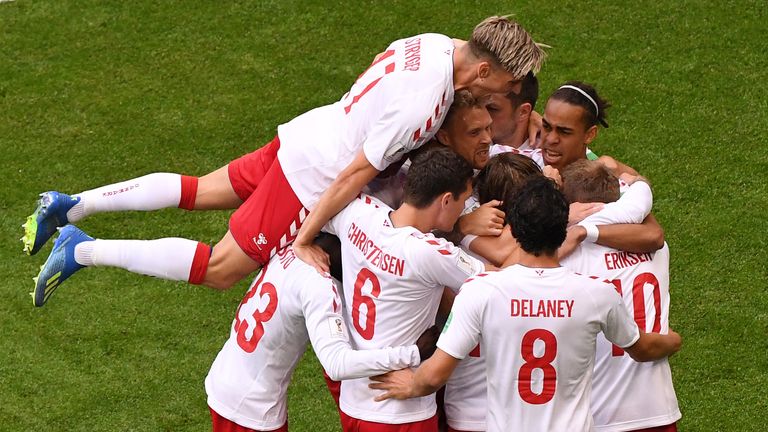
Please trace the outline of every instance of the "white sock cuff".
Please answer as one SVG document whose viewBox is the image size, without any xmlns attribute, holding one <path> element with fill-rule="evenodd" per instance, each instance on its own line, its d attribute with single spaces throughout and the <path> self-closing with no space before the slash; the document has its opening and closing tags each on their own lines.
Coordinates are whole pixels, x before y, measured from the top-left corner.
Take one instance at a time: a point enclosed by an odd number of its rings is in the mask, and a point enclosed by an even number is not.
<svg viewBox="0 0 768 432">
<path fill-rule="evenodd" d="M 88 266 L 94 266 L 94 261 L 93 259 L 95 243 L 100 240 L 95 240 L 93 241 L 84 241 L 80 243 L 75 246 L 74 257 L 76 262 L 81 265 Z"/>
</svg>

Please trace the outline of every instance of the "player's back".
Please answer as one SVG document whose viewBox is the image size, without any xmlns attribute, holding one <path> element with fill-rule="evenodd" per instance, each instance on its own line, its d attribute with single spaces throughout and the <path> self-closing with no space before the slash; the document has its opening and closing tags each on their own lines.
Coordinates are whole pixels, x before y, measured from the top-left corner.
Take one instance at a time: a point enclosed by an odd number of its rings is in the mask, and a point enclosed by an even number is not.
<svg viewBox="0 0 768 432">
<path fill-rule="evenodd" d="M 487 421 L 489 431 L 524 430 L 590 430 L 592 423 L 589 407 L 590 383 L 594 359 L 596 336 L 602 331 L 613 332 L 614 338 L 629 339 L 629 331 L 613 324 L 611 311 L 620 306 L 620 300 L 607 284 L 577 275 L 564 268 L 532 268 L 516 265 L 475 280 L 479 290 L 473 292 L 474 286 L 465 284 L 460 295 L 476 295 L 485 297 L 486 307 L 482 322 L 482 342 L 488 373 L 489 412 Z"/>
<path fill-rule="evenodd" d="M 600 336 L 597 341 L 596 361 L 593 379 L 593 396 L 592 407 L 596 430 L 605 431 L 631 430 L 671 424 L 681 417 L 673 385 L 670 367 L 666 359 L 643 363 L 635 362 L 622 350 Z M 604 277 L 613 283 L 638 326 L 647 332 L 667 333 L 669 329 L 669 249 L 667 245 L 654 253 L 634 254 L 594 244 L 583 244 L 569 257 L 562 261 L 564 265 L 577 272 Z"/>
<path fill-rule="evenodd" d="M 469 257 L 453 245 L 428 234 L 424 234 L 412 227 L 395 228 L 389 217 L 391 209 L 379 201 L 362 194 L 329 223 L 329 228 L 338 235 L 341 241 L 344 278 L 345 315 L 349 325 L 352 342 L 356 349 L 370 349 L 413 344 L 421 333 L 433 324 L 444 286 L 459 287 L 466 277 L 482 269 L 482 265 Z M 342 411 L 354 418 L 383 423 L 403 423 L 424 420 L 434 415 L 436 407 L 433 395 L 404 401 L 392 400 L 373 402 L 377 392 L 368 389 L 369 379 L 343 381 L 340 400 Z"/>
<path fill-rule="evenodd" d="M 380 171 L 399 159 L 407 152 L 422 145 L 433 136 L 442 123 L 453 99 L 453 40 L 446 36 L 437 34 L 423 34 L 393 42 L 384 52 L 380 53 L 366 71 L 361 74 L 348 92 L 338 102 L 314 109 L 278 127 L 281 145 L 278 156 L 287 178 L 298 197 L 306 207 L 311 208 L 320 195 L 357 153 L 363 150 L 369 162 Z"/>
<path fill-rule="evenodd" d="M 209 406 L 219 414 L 243 426 L 259 430 L 270 430 L 282 426 L 287 418 L 286 392 L 293 370 L 304 352 L 309 338 L 305 323 L 302 305 L 303 289 L 308 286 L 317 292 L 326 291 L 330 293 L 334 288 L 331 280 L 320 275 L 311 267 L 298 260 L 290 247 L 282 250 L 264 267 L 238 307 L 229 338 L 215 360 L 205 381 Z M 333 295 L 328 295 L 328 300 L 333 301 Z"/>
</svg>

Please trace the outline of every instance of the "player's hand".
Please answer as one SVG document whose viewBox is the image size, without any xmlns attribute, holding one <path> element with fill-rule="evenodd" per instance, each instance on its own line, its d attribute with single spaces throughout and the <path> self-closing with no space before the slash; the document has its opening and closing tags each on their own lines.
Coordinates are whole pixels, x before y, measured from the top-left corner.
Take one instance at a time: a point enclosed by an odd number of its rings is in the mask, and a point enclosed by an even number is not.
<svg viewBox="0 0 768 432">
<path fill-rule="evenodd" d="M 562 245 L 558 249 L 558 259 L 562 260 L 574 252 L 577 247 L 583 242 L 586 237 L 586 230 L 583 226 L 575 225 L 568 228 L 566 238 Z"/>
<path fill-rule="evenodd" d="M 599 202 L 593 203 L 580 203 L 576 202 L 571 204 L 570 203 L 569 213 L 568 226 L 574 225 L 580 222 L 592 214 L 596 213 L 604 208 L 604 204 Z"/>
<path fill-rule="evenodd" d="M 529 118 L 528 131 L 528 142 L 530 147 L 534 149 L 539 148 L 540 144 L 538 137 L 543 126 L 543 118 L 540 114 L 535 111 L 531 111 Z"/>
<path fill-rule="evenodd" d="M 421 361 L 423 362 L 434 354 L 436 348 L 436 344 L 442 330 L 442 325 L 440 327 L 436 324 L 424 331 L 415 343 L 419 351 Z"/>
<path fill-rule="evenodd" d="M 682 345 L 682 338 L 678 333 L 671 329 L 670 328 L 667 334 L 671 352 L 670 356 L 680 350 Z"/>
<path fill-rule="evenodd" d="M 562 179 L 558 170 L 550 165 L 545 165 L 542 170 L 542 174 L 546 177 L 552 179 L 560 188 L 562 185 Z"/>
<path fill-rule="evenodd" d="M 320 273 L 324 275 L 327 275 L 329 271 L 330 261 L 328 254 L 320 247 L 314 244 L 305 245 L 294 243 L 293 248 L 295 255 L 304 262 L 313 267 Z"/>
<path fill-rule="evenodd" d="M 477 209 L 470 213 L 459 218 L 458 223 L 459 232 L 463 235 L 470 234 L 480 236 L 497 236 L 501 234 L 504 224 L 504 212 L 495 207 L 502 205 L 502 201 L 493 200 L 482 205 Z"/>
<path fill-rule="evenodd" d="M 376 376 L 369 378 L 374 382 L 369 384 L 369 388 L 377 390 L 383 390 L 386 392 L 379 395 L 374 398 L 375 401 L 380 402 L 389 399 L 396 399 L 401 400 L 410 398 L 412 394 L 413 380 L 414 373 L 412 369 L 401 369 L 403 370 L 393 371 L 383 375 Z"/>
<path fill-rule="evenodd" d="M 622 173 L 619 177 L 619 179 L 626 183 L 627 185 L 631 185 L 637 181 L 641 181 L 646 183 L 650 186 L 650 182 L 644 177 L 639 175 L 633 175 L 629 173 Z"/>
</svg>

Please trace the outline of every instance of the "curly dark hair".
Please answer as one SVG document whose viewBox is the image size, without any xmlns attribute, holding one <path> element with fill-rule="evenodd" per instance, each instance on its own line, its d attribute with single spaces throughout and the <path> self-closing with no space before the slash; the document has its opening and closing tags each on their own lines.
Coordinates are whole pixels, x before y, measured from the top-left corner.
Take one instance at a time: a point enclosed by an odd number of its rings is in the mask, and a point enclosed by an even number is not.
<svg viewBox="0 0 768 432">
<path fill-rule="evenodd" d="M 507 198 L 506 221 L 511 227 L 512 233 L 524 251 L 538 257 L 542 255 L 553 256 L 566 238 L 566 231 L 568 220 L 569 206 L 565 198 L 551 179 L 541 176 L 532 176 L 515 195 Z"/>
</svg>

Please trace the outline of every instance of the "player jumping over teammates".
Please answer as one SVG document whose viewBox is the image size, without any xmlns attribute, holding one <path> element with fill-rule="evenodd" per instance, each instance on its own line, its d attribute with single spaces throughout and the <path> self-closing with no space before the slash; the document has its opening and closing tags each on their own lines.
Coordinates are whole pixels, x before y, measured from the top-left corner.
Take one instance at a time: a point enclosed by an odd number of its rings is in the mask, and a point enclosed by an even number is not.
<svg viewBox="0 0 768 432">
<path fill-rule="evenodd" d="M 58 228 L 103 211 L 150 210 L 173 207 L 188 209 L 237 209 L 231 217 L 227 234 L 213 247 L 192 240 L 171 238 L 148 241 L 128 240 L 95 240 L 73 226 L 65 226 L 35 282 L 34 304 L 41 307 L 59 285 L 81 268 L 91 266 L 115 266 L 137 273 L 226 289 L 266 263 L 278 250 L 293 242 L 296 256 L 320 270 L 327 271 L 327 255 L 311 243 L 324 224 L 354 198 L 377 174 L 431 138 L 440 126 L 457 90 L 467 89 L 477 96 L 517 90 L 525 74 L 539 69 L 545 54 L 520 25 L 503 17 L 490 17 L 476 26 L 469 41 L 456 40 L 440 34 L 423 34 L 393 42 L 356 81 L 349 92 L 334 104 L 314 109 L 278 127 L 277 135 L 271 143 L 201 178 L 164 173 L 157 173 L 69 196 L 56 192 L 45 193 L 25 225 L 24 248 L 31 254 L 37 253 Z"/>
</svg>

